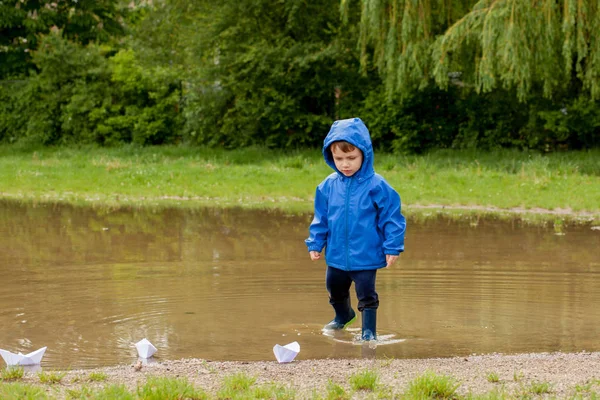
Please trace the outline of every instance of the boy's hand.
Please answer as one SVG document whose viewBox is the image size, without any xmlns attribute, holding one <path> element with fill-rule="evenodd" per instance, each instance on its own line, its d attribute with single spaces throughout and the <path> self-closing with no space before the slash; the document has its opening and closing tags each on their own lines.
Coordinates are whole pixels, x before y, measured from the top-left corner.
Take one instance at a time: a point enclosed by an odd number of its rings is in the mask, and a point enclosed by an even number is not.
<svg viewBox="0 0 600 400">
<path fill-rule="evenodd" d="M 321 254 L 319 252 L 315 251 L 310 251 L 309 253 L 312 261 L 315 261 L 320 259 L 321 258 Z"/>
<path fill-rule="evenodd" d="M 393 265 L 398 258 L 398 257 L 399 256 L 395 255 L 386 254 L 386 263 L 387 263 L 386 267 L 389 267 Z"/>
</svg>

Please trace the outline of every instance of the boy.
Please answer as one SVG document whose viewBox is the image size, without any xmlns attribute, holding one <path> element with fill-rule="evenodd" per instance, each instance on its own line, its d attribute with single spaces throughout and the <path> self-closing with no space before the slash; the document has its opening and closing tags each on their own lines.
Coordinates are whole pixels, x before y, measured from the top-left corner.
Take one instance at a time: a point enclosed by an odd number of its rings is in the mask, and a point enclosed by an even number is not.
<svg viewBox="0 0 600 400">
<path fill-rule="evenodd" d="M 358 309 L 362 314 L 362 340 L 376 340 L 376 314 L 379 302 L 375 286 L 376 270 L 393 264 L 404 249 L 405 219 L 401 213 L 400 195 L 373 169 L 373 151 L 369 131 L 361 119 L 354 118 L 334 122 L 324 141 L 323 154 L 326 162 L 335 172 L 330 175 L 317 187 L 314 208 L 314 217 L 309 229 L 309 238 L 305 241 L 312 261 L 320 260 L 322 250 L 326 247 L 325 256 L 327 264 L 326 283 L 330 303 L 335 311 L 335 317 L 324 329 L 343 329 L 356 319 L 356 314 L 350 303 L 349 288 L 354 281 L 358 302 Z"/>
</svg>

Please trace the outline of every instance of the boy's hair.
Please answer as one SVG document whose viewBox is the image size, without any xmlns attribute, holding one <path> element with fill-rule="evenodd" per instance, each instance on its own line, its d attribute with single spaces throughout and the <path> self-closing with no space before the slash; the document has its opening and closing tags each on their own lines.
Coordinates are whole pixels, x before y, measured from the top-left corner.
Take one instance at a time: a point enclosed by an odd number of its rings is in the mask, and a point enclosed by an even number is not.
<svg viewBox="0 0 600 400">
<path fill-rule="evenodd" d="M 334 146 L 335 147 L 345 153 L 351 152 L 355 150 L 356 148 L 357 147 L 348 142 L 344 141 L 334 141 L 330 146 L 330 151 L 333 151 Z"/>
</svg>

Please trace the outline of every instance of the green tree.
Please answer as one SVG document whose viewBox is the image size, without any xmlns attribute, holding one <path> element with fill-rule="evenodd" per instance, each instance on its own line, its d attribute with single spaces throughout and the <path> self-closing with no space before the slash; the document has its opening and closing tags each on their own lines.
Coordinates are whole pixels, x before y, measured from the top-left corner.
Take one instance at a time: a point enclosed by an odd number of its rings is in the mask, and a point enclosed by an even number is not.
<svg viewBox="0 0 600 400">
<path fill-rule="evenodd" d="M 528 95 L 540 91 L 545 97 L 552 97 L 572 87 L 572 80 L 576 80 L 592 99 L 600 98 L 600 20 L 600 6 L 596 0 L 566 0 L 559 2 L 552 0 L 426 0 L 383 0 L 377 1 L 361 0 L 361 31 L 359 43 L 362 50 L 361 62 L 364 67 L 371 57 L 385 78 L 389 91 L 409 91 L 416 87 L 422 88 L 430 83 L 432 78 L 444 89 L 453 81 L 473 88 L 478 92 L 488 92 L 499 88 L 515 90 L 519 100 L 526 100 Z M 348 0 L 341 0 L 342 11 L 346 12 L 355 6 Z"/>
<path fill-rule="evenodd" d="M 353 26 L 341 28 L 337 0 L 310 2 L 295 0 L 250 0 L 196 1 L 168 0 L 159 4 L 140 25 L 137 35 L 145 40 L 138 42 L 140 54 L 151 60 L 179 68 L 186 77 L 184 88 L 185 96 L 186 136 L 191 142 L 230 147 L 258 144 L 277 147 L 312 146 L 322 141 L 321 133 L 326 130 L 334 117 L 351 116 L 363 96 L 362 90 L 367 80 L 359 75 L 357 58 L 353 48 L 357 29 Z"/>
<path fill-rule="evenodd" d="M 119 0 L 2 0 L 0 4 L 0 79 L 22 75 L 26 73 L 29 68 L 35 68 L 31 63 L 31 53 L 36 50 L 39 42 L 40 35 L 48 34 L 52 30 L 61 30 L 67 39 L 85 45 L 91 42 L 104 43 L 113 37 L 124 33 L 123 24 L 123 17 L 126 13 L 126 8 L 122 6 L 123 2 Z"/>
<path fill-rule="evenodd" d="M 159 144 L 176 142 L 181 130 L 181 114 L 179 110 L 181 94 L 180 81 L 172 70 L 161 67 L 149 68 L 141 66 L 132 50 L 121 50 L 114 54 L 112 48 L 91 43 L 86 46 L 64 39 L 61 30 L 42 37 L 39 50 L 33 52 L 32 61 L 36 68 L 27 79 L 3 85 L 0 89 L 0 141 L 14 142 L 19 141 L 42 144 L 93 143 L 105 145 L 134 142 L 140 144 Z"/>
</svg>

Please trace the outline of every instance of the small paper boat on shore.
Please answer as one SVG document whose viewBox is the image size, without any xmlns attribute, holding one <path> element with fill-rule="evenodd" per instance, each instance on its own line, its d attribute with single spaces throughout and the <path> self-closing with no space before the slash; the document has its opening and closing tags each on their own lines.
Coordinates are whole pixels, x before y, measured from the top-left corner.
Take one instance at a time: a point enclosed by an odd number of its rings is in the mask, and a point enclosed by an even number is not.
<svg viewBox="0 0 600 400">
<path fill-rule="evenodd" d="M 273 349 L 276 358 L 279 363 L 288 363 L 292 361 L 300 351 L 300 346 L 298 342 L 293 342 L 283 346 L 276 344 Z"/>
<path fill-rule="evenodd" d="M 40 364 L 47 347 L 43 347 L 33 352 L 27 354 L 17 353 L 16 354 L 6 350 L 0 349 L 0 354 L 8 366 L 20 365 L 24 366 Z"/>
</svg>

